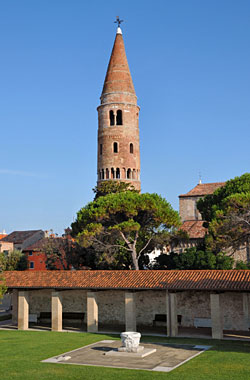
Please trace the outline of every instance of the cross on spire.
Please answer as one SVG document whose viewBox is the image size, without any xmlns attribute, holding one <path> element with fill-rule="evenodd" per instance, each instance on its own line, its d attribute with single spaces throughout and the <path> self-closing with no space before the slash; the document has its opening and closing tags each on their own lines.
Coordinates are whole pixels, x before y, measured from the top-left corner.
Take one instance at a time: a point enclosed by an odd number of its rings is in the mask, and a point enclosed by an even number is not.
<svg viewBox="0 0 250 380">
<path fill-rule="evenodd" d="M 119 16 L 116 16 L 116 21 L 114 21 L 115 24 L 116 22 L 119 29 L 120 25 L 124 20 L 120 20 Z"/>
</svg>

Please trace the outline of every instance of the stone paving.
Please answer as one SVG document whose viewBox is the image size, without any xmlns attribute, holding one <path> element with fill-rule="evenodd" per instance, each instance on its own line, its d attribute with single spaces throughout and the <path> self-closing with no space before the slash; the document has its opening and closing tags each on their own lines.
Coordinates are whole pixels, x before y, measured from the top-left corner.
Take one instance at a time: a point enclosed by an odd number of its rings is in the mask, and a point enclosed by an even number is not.
<svg viewBox="0 0 250 380">
<path fill-rule="evenodd" d="M 154 353 L 142 358 L 134 357 L 119 356 L 117 357 L 106 355 L 107 352 L 114 350 L 121 346 L 121 341 L 117 340 L 104 340 L 60 355 L 49 359 L 43 360 L 43 362 L 50 363 L 85 365 L 122 368 L 137 369 L 168 372 L 210 348 L 210 346 L 184 345 L 178 344 L 145 343 L 143 341 L 143 346 L 147 349 L 157 349 Z"/>
</svg>

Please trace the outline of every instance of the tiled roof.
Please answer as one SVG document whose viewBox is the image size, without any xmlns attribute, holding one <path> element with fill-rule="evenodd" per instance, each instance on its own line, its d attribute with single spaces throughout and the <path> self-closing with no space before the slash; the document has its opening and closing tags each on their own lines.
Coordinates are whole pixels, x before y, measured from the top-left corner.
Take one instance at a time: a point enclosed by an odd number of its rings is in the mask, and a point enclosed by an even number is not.
<svg viewBox="0 0 250 380">
<path fill-rule="evenodd" d="M 12 288 L 28 288 L 76 289 L 141 289 L 200 290 L 221 291 L 225 290 L 232 291 L 250 291 L 250 270 L 176 270 L 170 271 L 166 270 L 116 271 L 39 271 L 35 272 L 27 271 L 10 271 L 4 273 L 7 287 Z"/>
<path fill-rule="evenodd" d="M 24 253 L 26 251 L 41 251 L 45 248 L 48 247 L 49 243 L 51 243 L 57 247 L 58 248 L 61 246 L 63 246 L 63 242 L 67 241 L 71 241 L 73 240 L 61 237 L 51 237 L 47 238 L 43 238 L 39 240 L 33 244 L 23 249 Z"/>
<path fill-rule="evenodd" d="M 0 234 L 0 240 L 4 239 L 3 238 L 7 236 L 7 234 Z"/>
<path fill-rule="evenodd" d="M 4 237 L 2 240 L 8 242 L 18 243 L 22 243 L 27 239 L 29 238 L 36 233 L 43 230 L 29 230 L 27 231 L 15 231 Z"/>
<path fill-rule="evenodd" d="M 187 220 L 189 221 L 184 221 L 180 229 L 188 233 L 189 237 L 189 238 L 194 239 L 204 238 L 205 234 L 206 234 L 207 230 L 203 225 L 204 221 L 200 220 Z"/>
<path fill-rule="evenodd" d="M 213 194 L 214 191 L 219 188 L 225 185 L 225 182 L 217 182 L 215 183 L 210 183 L 200 184 L 196 185 L 193 189 L 188 192 L 188 193 L 180 195 L 179 197 L 201 196 L 204 196 L 209 194 Z"/>
</svg>

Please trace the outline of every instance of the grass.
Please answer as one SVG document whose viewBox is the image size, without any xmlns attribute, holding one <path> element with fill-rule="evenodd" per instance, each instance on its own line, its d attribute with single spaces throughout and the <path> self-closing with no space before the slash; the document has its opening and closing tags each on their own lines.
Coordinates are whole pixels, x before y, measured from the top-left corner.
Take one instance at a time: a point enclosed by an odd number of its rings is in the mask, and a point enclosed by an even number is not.
<svg viewBox="0 0 250 380">
<path fill-rule="evenodd" d="M 45 363 L 39 361 L 80 347 L 104 339 L 117 339 L 117 337 L 105 335 L 82 333 L 68 333 L 21 331 L 14 331 L 0 330 L 0 379 L 5 380 L 9 379 L 13 380 L 17 379 L 32 380 L 59 380 L 68 379 L 72 380 L 79 379 L 94 380 L 98 379 L 103 380 L 130 380 L 134 379 L 147 380 L 156 380 L 160 379 L 175 380 L 215 380 L 219 379 L 224 380 L 250 380 L 250 343 L 237 341 L 217 341 L 197 339 L 173 339 L 150 337 L 144 337 L 141 341 L 154 342 L 164 342 L 194 344 L 213 345 L 212 349 L 193 359 L 169 373 L 94 367 Z"/>
</svg>

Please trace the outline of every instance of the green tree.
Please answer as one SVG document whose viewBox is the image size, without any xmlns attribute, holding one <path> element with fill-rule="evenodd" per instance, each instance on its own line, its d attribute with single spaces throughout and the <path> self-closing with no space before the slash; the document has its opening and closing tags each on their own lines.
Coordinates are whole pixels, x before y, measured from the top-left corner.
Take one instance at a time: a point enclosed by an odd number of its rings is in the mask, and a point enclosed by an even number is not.
<svg viewBox="0 0 250 380">
<path fill-rule="evenodd" d="M 216 252 L 220 251 L 227 248 L 231 248 L 234 250 L 246 243 L 249 248 L 250 222 L 250 174 L 246 173 L 240 177 L 238 177 L 226 182 L 225 186 L 218 189 L 212 194 L 200 199 L 197 205 L 208 228 L 208 234 L 206 238 L 206 246 Z"/>
<path fill-rule="evenodd" d="M 135 189 L 133 185 L 130 183 L 126 183 L 121 181 L 117 181 L 109 180 L 108 181 L 102 182 L 94 188 L 93 189 L 95 196 L 94 200 L 101 196 L 105 196 L 112 193 L 117 193 L 131 191 L 139 193 L 139 191 Z"/>
<path fill-rule="evenodd" d="M 180 224 L 180 219 L 178 214 L 165 199 L 156 194 L 140 194 L 134 191 L 125 191 L 123 192 L 112 193 L 105 196 L 100 196 L 94 201 L 89 203 L 78 212 L 76 221 L 72 225 L 72 234 L 80 245 L 84 247 L 92 247 L 108 255 L 112 256 L 116 252 L 126 252 L 130 254 L 133 269 L 139 269 L 138 259 L 143 255 L 152 240 L 156 237 L 164 234 L 165 238 L 169 238 L 171 234 Z"/>
<path fill-rule="evenodd" d="M 249 194 L 250 192 L 250 173 L 246 173 L 241 176 L 230 180 L 226 182 L 225 186 L 219 188 L 212 194 L 210 194 L 199 200 L 197 204 L 198 209 L 202 215 L 202 219 L 208 222 L 212 221 L 216 216 L 217 211 L 224 211 L 227 207 L 227 199 L 231 196 L 237 194 L 242 194 L 240 193 Z"/>
<path fill-rule="evenodd" d="M 2 272 L 0 270 L 0 301 L 3 297 L 3 296 L 7 290 L 7 288 L 5 284 L 5 280 Z"/>
<path fill-rule="evenodd" d="M 233 265 L 233 259 L 225 254 L 223 253 L 216 254 L 210 251 L 204 251 L 200 250 L 194 247 L 187 249 L 182 253 L 171 252 L 170 254 L 162 254 L 155 259 L 155 264 L 152 269 L 166 269 L 171 270 L 175 269 L 182 270 L 191 270 L 214 269 L 232 269 Z"/>
<path fill-rule="evenodd" d="M 44 239 L 43 243 L 41 247 L 41 253 L 45 253 L 46 259 L 46 265 L 47 269 L 52 270 L 61 269 L 65 270 L 69 270 L 71 266 L 72 245 L 70 240 L 63 238 L 47 237 L 49 238 Z"/>
<path fill-rule="evenodd" d="M 14 250 L 7 253 L 0 253 L 0 270 L 4 271 L 21 270 L 26 270 L 28 265 L 27 259 L 26 255 L 21 252 L 23 251 L 18 250 Z"/>
</svg>

